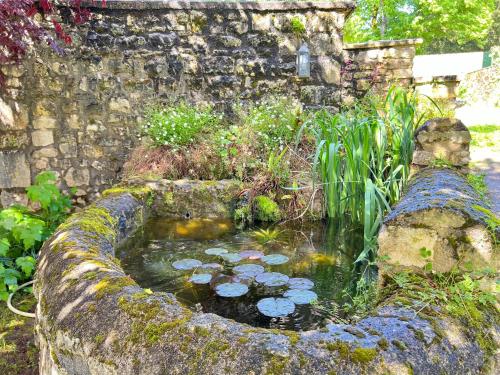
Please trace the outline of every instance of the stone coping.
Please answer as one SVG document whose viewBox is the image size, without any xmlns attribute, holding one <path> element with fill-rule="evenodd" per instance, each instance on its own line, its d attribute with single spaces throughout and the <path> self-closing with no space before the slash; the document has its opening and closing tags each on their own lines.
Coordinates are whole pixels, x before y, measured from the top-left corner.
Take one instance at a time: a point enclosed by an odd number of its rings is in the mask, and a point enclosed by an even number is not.
<svg viewBox="0 0 500 375">
<path fill-rule="evenodd" d="M 345 44 L 343 49 L 350 50 L 363 49 L 386 48 L 401 46 L 413 46 L 418 45 L 423 43 L 423 39 L 419 38 L 415 39 L 392 40 L 370 41 L 362 43 Z"/>
<path fill-rule="evenodd" d="M 266 11 L 314 10 L 343 10 L 349 13 L 355 9 L 355 2 L 350 0 L 320 1 L 181 1 L 159 0 L 107 0 L 104 8 L 112 9 L 123 9 L 136 10 L 159 9 L 186 10 L 228 9 Z M 96 8 L 103 8 L 98 1 L 94 1 L 84 0 L 82 3 L 86 6 Z"/>
<path fill-rule="evenodd" d="M 462 81 L 465 77 L 464 73 L 459 75 L 446 75 L 432 76 L 428 76 L 414 77 L 413 82 L 416 84 L 440 83 L 453 82 L 458 82 Z"/>
<path fill-rule="evenodd" d="M 38 264 L 35 293 L 38 300 L 36 313 L 38 342 L 40 347 L 40 374 L 49 374 L 199 374 L 335 374 L 479 373 L 488 358 L 477 342 L 469 338 L 472 333 L 456 320 L 444 314 L 431 316 L 416 313 L 418 306 L 388 297 L 372 313 L 353 324 L 328 324 L 322 329 L 301 332 L 283 331 L 257 328 L 209 313 L 194 312 L 182 305 L 172 293 L 152 293 L 143 289 L 127 276 L 114 256 L 117 246 L 144 224 L 146 218 L 153 213 L 156 192 L 152 189 L 134 187 L 128 191 L 122 188 L 111 190 L 105 197 L 70 217 L 43 246 Z"/>
</svg>

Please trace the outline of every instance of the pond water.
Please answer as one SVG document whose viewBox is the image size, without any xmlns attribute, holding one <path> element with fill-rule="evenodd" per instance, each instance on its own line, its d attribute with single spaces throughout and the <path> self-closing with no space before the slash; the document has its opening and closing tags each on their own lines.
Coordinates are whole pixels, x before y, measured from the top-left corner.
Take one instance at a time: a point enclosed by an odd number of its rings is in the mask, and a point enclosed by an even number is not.
<svg viewBox="0 0 500 375">
<path fill-rule="evenodd" d="M 362 230 L 336 222 L 293 222 L 268 227 L 264 226 L 238 230 L 230 220 L 194 219 L 188 220 L 152 219 L 117 252 L 123 267 L 142 287 L 156 291 L 171 292 L 182 302 L 194 310 L 213 313 L 258 327 L 298 330 L 306 330 L 318 328 L 332 322 L 346 322 L 350 319 L 340 308 L 350 297 L 343 291 L 354 285 L 352 265 L 363 244 Z"/>
</svg>

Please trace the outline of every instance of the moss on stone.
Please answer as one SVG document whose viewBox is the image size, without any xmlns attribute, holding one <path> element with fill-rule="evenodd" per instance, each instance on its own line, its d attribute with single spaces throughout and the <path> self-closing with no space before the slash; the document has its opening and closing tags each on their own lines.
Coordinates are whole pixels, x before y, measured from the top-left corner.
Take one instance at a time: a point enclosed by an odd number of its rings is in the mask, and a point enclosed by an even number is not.
<svg viewBox="0 0 500 375">
<path fill-rule="evenodd" d="M 405 343 L 399 340 L 395 339 L 396 340 L 392 340 L 391 343 L 400 350 L 403 351 L 407 350 L 407 347 Z"/>
<path fill-rule="evenodd" d="M 382 338 L 376 342 L 381 349 L 386 350 L 387 350 L 389 346 L 389 343 L 387 339 L 386 338 Z"/>
<path fill-rule="evenodd" d="M 110 240 L 114 240 L 116 236 L 115 228 L 117 221 L 116 219 L 112 217 L 107 209 L 102 207 L 91 206 L 72 215 L 66 222 L 60 225 L 59 230 L 64 230 L 77 229 L 92 234 L 102 236 Z"/>
<path fill-rule="evenodd" d="M 359 347 L 352 350 L 349 344 L 342 341 L 338 340 L 334 342 L 330 342 L 326 344 L 326 348 L 331 351 L 335 351 L 338 352 L 340 358 L 346 360 L 351 361 L 357 363 L 366 363 L 372 361 L 376 357 L 377 353 L 377 349 L 373 348 L 363 348 Z"/>
<path fill-rule="evenodd" d="M 210 331 L 204 327 L 196 326 L 194 329 L 194 333 L 198 336 L 204 337 L 208 337 L 210 335 Z"/>
<path fill-rule="evenodd" d="M 289 357 L 285 357 L 274 355 L 269 353 L 267 357 L 265 373 L 267 375 L 281 375 L 285 373 L 285 370 L 289 362 Z"/>
<path fill-rule="evenodd" d="M 98 274 L 98 272 L 96 271 L 89 271 L 91 272 L 87 272 L 81 277 L 85 280 L 92 280 L 96 278 Z"/>
<path fill-rule="evenodd" d="M 103 343 L 105 339 L 105 335 L 103 334 L 99 334 L 94 337 L 94 342 L 98 345 L 99 345 Z"/>
<path fill-rule="evenodd" d="M 126 193 L 129 193 L 136 198 L 143 201 L 146 201 L 152 197 L 153 193 L 152 188 L 145 186 L 117 186 L 106 190 L 102 192 L 102 196 L 105 197 L 113 195 L 118 195 Z"/>
<path fill-rule="evenodd" d="M 245 344 L 249 342 L 249 338 L 245 336 L 240 337 L 238 338 L 238 342 L 241 344 Z"/>
<path fill-rule="evenodd" d="M 262 195 L 255 197 L 254 202 L 254 215 L 256 220 L 263 222 L 276 222 L 281 220 L 281 212 L 279 207 L 277 203 L 270 198 Z"/>
<path fill-rule="evenodd" d="M 175 203 L 174 198 L 173 192 L 169 191 L 163 194 L 163 203 L 168 206 L 170 206 L 174 204 Z"/>
<path fill-rule="evenodd" d="M 112 278 L 110 277 L 106 277 L 100 280 L 94 287 L 95 295 L 98 300 L 109 294 L 114 294 L 119 292 L 125 287 L 133 285 L 137 285 L 134 280 L 127 276 L 117 277 Z"/>
<path fill-rule="evenodd" d="M 371 328 L 367 328 L 366 330 L 370 335 L 377 336 L 381 336 L 381 333 L 375 329 L 370 327 Z"/>
<path fill-rule="evenodd" d="M 361 339 L 366 337 L 366 335 L 362 332 L 358 330 L 353 327 L 346 327 L 344 330 L 349 333 Z"/>
<path fill-rule="evenodd" d="M 118 302 L 119 307 L 131 317 L 140 319 L 145 322 L 149 321 L 155 318 L 160 313 L 161 309 L 161 303 L 157 300 L 142 302 L 137 301 L 143 297 L 142 293 L 137 293 L 132 296 L 133 301 L 130 301 L 126 296 L 119 297 Z"/>
<path fill-rule="evenodd" d="M 333 342 L 329 342 L 326 344 L 326 348 L 330 351 L 334 351 L 338 352 L 340 357 L 344 359 L 348 358 L 350 353 L 350 346 L 346 343 L 342 341 L 337 341 Z"/>
<path fill-rule="evenodd" d="M 376 358 L 377 354 L 377 350 L 373 348 L 365 348 L 357 347 L 359 348 L 355 348 L 350 354 L 350 357 L 353 362 L 358 363 L 366 363 L 370 362 Z"/>
<path fill-rule="evenodd" d="M 307 365 L 308 361 L 307 359 L 302 352 L 300 352 L 298 353 L 299 367 L 301 368 L 305 367 Z"/>
</svg>

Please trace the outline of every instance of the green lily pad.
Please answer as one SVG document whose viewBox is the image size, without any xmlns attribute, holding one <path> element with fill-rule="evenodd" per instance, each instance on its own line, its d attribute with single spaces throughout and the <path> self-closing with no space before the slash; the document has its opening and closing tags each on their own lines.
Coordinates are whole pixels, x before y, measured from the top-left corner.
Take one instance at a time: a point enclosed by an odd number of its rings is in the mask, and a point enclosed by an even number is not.
<svg viewBox="0 0 500 375">
<path fill-rule="evenodd" d="M 284 293 L 283 297 L 287 298 L 296 304 L 299 305 L 309 304 L 313 302 L 317 301 L 318 297 L 316 293 L 312 291 L 308 290 L 295 289 L 291 289 Z"/>
<path fill-rule="evenodd" d="M 173 268 L 177 269 L 178 270 L 190 270 L 201 266 L 202 262 L 198 260 L 194 259 L 192 259 L 186 258 L 188 259 L 184 259 L 176 261 L 172 263 Z"/>
<path fill-rule="evenodd" d="M 249 289 L 247 285 L 240 283 L 224 283 L 216 286 L 215 290 L 217 295 L 221 296 L 222 297 L 238 297 L 244 295 L 248 292 Z"/>
<path fill-rule="evenodd" d="M 264 315 L 270 317 L 285 317 L 291 314 L 295 311 L 295 305 L 290 299 L 282 298 L 276 298 L 270 297 L 261 299 L 257 304 L 258 310 Z"/>
<path fill-rule="evenodd" d="M 190 277 L 189 281 L 190 281 L 195 284 L 207 284 L 211 282 L 212 276 L 211 274 L 207 274 L 203 273 L 201 274 L 195 274 Z"/>
<path fill-rule="evenodd" d="M 265 286 L 272 287 L 282 286 L 287 284 L 289 280 L 288 276 L 281 273 L 275 272 L 265 272 L 267 273 L 262 273 L 256 276 L 256 282 L 261 283 L 259 284 L 264 284 Z"/>
<path fill-rule="evenodd" d="M 232 263 L 236 263 L 240 262 L 243 258 L 238 254 L 234 253 L 229 253 L 225 254 L 221 254 L 220 256 L 226 261 Z"/>
<path fill-rule="evenodd" d="M 290 278 L 288 282 L 288 285 L 290 289 L 300 289 L 305 290 L 312 289 L 314 286 L 314 282 L 311 280 L 304 278 Z"/>
<path fill-rule="evenodd" d="M 233 272 L 237 273 L 239 275 L 245 275 L 250 277 L 254 277 L 258 275 L 259 274 L 266 272 L 265 271 L 264 267 L 261 266 L 256 264 L 245 264 L 234 267 Z"/>
<path fill-rule="evenodd" d="M 223 254 L 227 254 L 228 252 L 229 251 L 223 248 L 210 248 L 205 250 L 205 254 L 209 255 L 213 255 L 218 256 Z"/>
<path fill-rule="evenodd" d="M 261 259 L 263 262 L 269 265 L 278 265 L 286 263 L 290 260 L 287 256 L 280 254 L 271 254 L 263 257 Z"/>
</svg>

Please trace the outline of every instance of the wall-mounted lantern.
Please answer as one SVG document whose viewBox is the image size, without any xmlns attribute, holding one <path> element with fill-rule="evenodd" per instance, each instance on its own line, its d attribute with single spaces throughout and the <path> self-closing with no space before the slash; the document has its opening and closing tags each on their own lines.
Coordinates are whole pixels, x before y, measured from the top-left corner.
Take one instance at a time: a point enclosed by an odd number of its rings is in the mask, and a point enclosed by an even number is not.
<svg viewBox="0 0 500 375">
<path fill-rule="evenodd" d="M 298 51 L 297 60 L 297 73 L 300 78 L 306 78 L 310 77 L 310 56 L 309 49 L 306 43 L 303 43 L 299 49 Z"/>
</svg>

